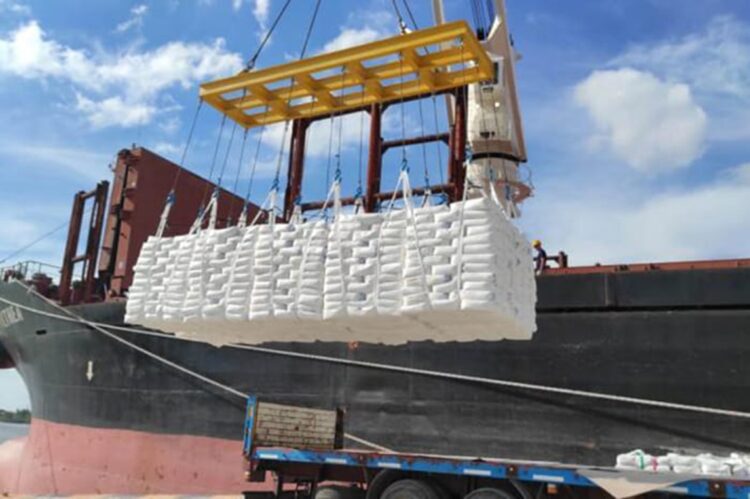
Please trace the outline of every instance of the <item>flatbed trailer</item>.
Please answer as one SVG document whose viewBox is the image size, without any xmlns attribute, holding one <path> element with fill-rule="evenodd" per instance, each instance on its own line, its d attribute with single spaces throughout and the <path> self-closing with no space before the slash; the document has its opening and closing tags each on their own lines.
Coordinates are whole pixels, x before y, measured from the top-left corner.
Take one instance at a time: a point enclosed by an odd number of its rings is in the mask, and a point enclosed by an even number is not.
<svg viewBox="0 0 750 499">
<path fill-rule="evenodd" d="M 685 496 L 742 499 L 750 499 L 750 479 L 682 474 L 503 459 L 413 454 L 385 451 L 350 450 L 339 448 L 343 441 L 343 417 L 341 411 L 322 411 L 273 405 L 273 410 L 260 410 L 265 405 L 250 395 L 248 403 L 243 446 L 243 451 L 249 465 L 248 481 L 266 481 L 268 472 L 273 474 L 276 482 L 275 495 L 279 497 L 293 491 L 294 496 L 321 499 L 536 499 L 544 497 L 622 498 L 635 496 L 654 497 Z M 308 449 L 290 445 L 295 442 L 307 442 Z M 326 434 L 333 427 L 334 433 Z"/>
</svg>

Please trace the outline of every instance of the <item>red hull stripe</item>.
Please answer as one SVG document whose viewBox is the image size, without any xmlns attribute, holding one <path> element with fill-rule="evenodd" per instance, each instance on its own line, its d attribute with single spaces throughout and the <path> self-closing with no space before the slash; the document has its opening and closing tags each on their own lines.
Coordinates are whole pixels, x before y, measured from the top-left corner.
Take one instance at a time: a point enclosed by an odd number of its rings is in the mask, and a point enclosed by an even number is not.
<svg viewBox="0 0 750 499">
<path fill-rule="evenodd" d="M 242 494 L 220 495 L 197 495 L 193 494 L 179 495 L 155 494 L 150 494 L 146 495 L 128 495 L 127 499 L 137 499 L 141 498 L 156 499 L 237 499 L 244 497 Z M 122 499 L 124 495 L 118 494 L 109 495 L 105 494 L 73 494 L 75 495 L 57 496 L 44 496 L 47 497 L 58 497 L 62 499 Z M 10 497 L 14 499 L 39 499 L 39 495 L 22 495 L 14 494 Z"/>
<path fill-rule="evenodd" d="M 50 422 L 34 418 L 28 437 L 0 444 L 0 493 L 40 495 L 110 494 L 189 494 L 193 495 L 234 494 L 253 489 L 271 490 L 271 484 L 251 484 L 244 481 L 245 467 L 240 441 L 185 435 L 168 435 L 126 430 L 91 428 Z"/>
</svg>

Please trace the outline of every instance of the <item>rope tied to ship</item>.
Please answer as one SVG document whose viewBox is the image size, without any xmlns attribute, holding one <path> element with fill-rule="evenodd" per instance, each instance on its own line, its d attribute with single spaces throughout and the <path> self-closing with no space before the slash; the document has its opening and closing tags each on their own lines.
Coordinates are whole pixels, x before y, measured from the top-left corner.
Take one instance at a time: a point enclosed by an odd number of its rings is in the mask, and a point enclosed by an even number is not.
<svg viewBox="0 0 750 499">
<path fill-rule="evenodd" d="M 66 315 L 54 314 L 13 302 L 4 298 L 0 297 L 0 301 L 33 313 L 65 321 L 81 323 L 99 333 L 160 363 L 214 387 L 240 398 L 245 401 L 249 398 L 247 394 L 221 382 L 196 372 L 164 357 L 156 354 L 117 335 L 105 329 L 106 325 L 90 321 L 39 294 L 31 287 L 26 286 L 17 280 L 13 282 L 25 288 L 27 293 L 36 296 L 54 308 L 63 311 Z M 345 433 L 345 437 L 360 444 L 382 452 L 393 452 L 389 449 L 351 434 Z M 137 332 L 141 332 L 134 328 L 124 328 Z M 177 338 L 165 334 L 164 337 Z"/>
<path fill-rule="evenodd" d="M 629 404 L 647 406 L 727 417 L 750 419 L 750 412 L 701 406 L 648 399 L 530 383 L 488 378 L 484 377 L 372 362 L 290 351 L 238 343 L 229 343 L 226 347 L 294 358 L 372 369 L 458 381 L 483 384 L 508 388 L 603 400 Z M 165 333 L 124 326 L 118 326 L 90 321 L 72 312 L 53 302 L 19 281 L 12 281 L 52 307 L 63 311 L 65 315 L 57 314 L 28 306 L 0 297 L 0 302 L 39 315 L 64 321 L 81 323 L 156 360 L 197 378 L 211 385 L 225 390 L 237 396 L 247 397 L 242 392 L 188 369 L 130 342 L 106 329 L 181 341 L 200 341 Z"/>
</svg>

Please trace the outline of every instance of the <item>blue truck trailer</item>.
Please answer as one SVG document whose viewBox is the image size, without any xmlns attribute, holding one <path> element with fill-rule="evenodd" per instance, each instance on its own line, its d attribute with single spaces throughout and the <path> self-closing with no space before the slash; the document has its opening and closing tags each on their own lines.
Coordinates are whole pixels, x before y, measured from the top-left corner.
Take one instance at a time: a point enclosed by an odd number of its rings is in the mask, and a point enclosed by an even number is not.
<svg viewBox="0 0 750 499">
<path fill-rule="evenodd" d="M 426 455 L 393 452 L 368 442 L 359 442 L 376 449 L 342 449 L 345 438 L 358 439 L 343 432 L 343 411 L 328 411 L 267 404 L 250 395 L 248 403 L 244 432 L 243 451 L 248 463 L 248 481 L 266 481 L 269 471 L 275 479 L 275 493 L 278 497 L 291 493 L 298 497 L 321 499 L 538 499 L 546 497 L 569 498 L 573 497 L 602 498 L 689 496 L 740 499 L 750 499 L 750 479 L 727 476 L 720 477 L 585 466 L 561 463 L 518 461 L 511 459 Z"/>
</svg>

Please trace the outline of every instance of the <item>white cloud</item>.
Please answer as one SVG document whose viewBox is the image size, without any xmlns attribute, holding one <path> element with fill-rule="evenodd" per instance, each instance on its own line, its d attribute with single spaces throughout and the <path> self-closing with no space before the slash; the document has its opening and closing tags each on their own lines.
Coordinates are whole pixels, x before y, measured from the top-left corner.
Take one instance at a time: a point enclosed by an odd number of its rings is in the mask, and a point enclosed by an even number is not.
<svg viewBox="0 0 750 499">
<path fill-rule="evenodd" d="M 237 12 L 247 3 L 252 5 L 252 12 L 254 17 L 260 26 L 265 28 L 269 13 L 271 0 L 231 0 L 232 9 Z M 208 5 L 213 4 L 213 0 L 199 0 L 200 3 Z"/>
<path fill-rule="evenodd" d="M 31 16 L 31 8 L 25 4 L 12 0 L 0 0 L 0 12 L 7 12 L 18 15 L 23 16 Z"/>
<path fill-rule="evenodd" d="M 143 104 L 130 104 L 124 101 L 122 97 L 118 96 L 111 97 L 97 101 L 93 101 L 77 93 L 76 98 L 76 109 L 86 115 L 89 122 L 94 128 L 104 128 L 112 126 L 132 127 L 149 123 L 157 112 L 157 108 L 151 105 Z"/>
<path fill-rule="evenodd" d="M 161 155 L 169 158 L 174 160 L 178 160 L 184 146 L 178 146 L 178 145 L 166 142 L 158 142 L 152 147 L 148 147 L 155 152 Z"/>
<path fill-rule="evenodd" d="M 747 214 L 750 197 L 750 162 L 729 170 L 706 184 L 690 188 L 653 190 L 643 186 L 639 189 L 630 189 L 625 192 L 616 185 L 610 186 L 611 192 L 597 192 L 593 190 L 579 190 L 571 197 L 571 189 L 562 187 L 539 190 L 539 196 L 531 200 L 526 207 L 522 224 L 535 229 L 529 236 L 542 238 L 550 251 L 562 249 L 569 253 L 573 266 L 600 263 L 646 262 L 722 258 L 737 258 L 750 253 L 750 218 Z M 549 213 L 555 213 L 555 223 L 551 222 Z"/>
<path fill-rule="evenodd" d="M 148 51 L 127 50 L 120 53 L 90 53 L 85 50 L 68 47 L 48 37 L 36 21 L 30 21 L 4 37 L 0 37 L 0 72 L 27 79 L 55 79 L 71 83 L 78 89 L 90 94 L 78 96 L 74 108 L 83 112 L 93 127 L 118 125 L 126 127 L 150 122 L 161 107 L 159 101 L 167 90 L 176 86 L 189 89 L 199 82 L 237 72 L 242 66 L 241 55 L 227 51 L 224 40 L 220 38 L 209 44 L 200 43 L 171 42 Z M 118 114 L 105 119 L 101 114 L 108 109 L 121 110 L 125 107 L 134 107 L 133 111 L 127 112 L 119 119 Z M 137 75 L 149 75 L 145 79 Z"/>
<path fill-rule="evenodd" d="M 650 72 L 665 80 L 672 82 L 683 82 L 689 84 L 698 101 L 708 112 L 712 125 L 709 131 L 709 139 L 721 141 L 746 141 L 750 139 L 750 112 L 747 107 L 750 102 L 750 25 L 731 16 L 722 15 L 711 18 L 705 29 L 685 36 L 654 43 L 634 45 L 609 63 L 613 66 L 627 66 Z"/>
<path fill-rule="evenodd" d="M 329 52 L 343 49 L 371 42 L 375 40 L 394 35 L 398 26 L 393 15 L 388 11 L 363 11 L 352 12 L 349 17 L 347 24 L 339 27 L 339 32 L 337 36 L 325 43 L 320 52 Z"/>
<path fill-rule="evenodd" d="M 395 34 L 396 24 L 393 15 L 386 11 L 357 11 L 351 12 L 346 25 L 340 26 L 338 35 L 327 42 L 316 53 L 322 53 L 334 51 L 366 43 Z M 266 28 L 270 6 L 270 0 L 254 0 L 253 14 L 262 29 L 258 34 L 258 38 L 262 39 L 266 33 Z M 292 52 L 285 52 L 283 57 L 286 61 L 299 59 L 299 55 Z M 243 0 L 235 0 L 241 4 Z"/>
<path fill-rule="evenodd" d="M 635 45 L 612 61 L 613 66 L 630 66 L 647 70 L 670 80 L 686 82 L 698 92 L 726 94 L 750 100 L 750 27 L 731 16 L 722 15 L 713 18 L 703 32 L 690 34 L 681 38 L 648 45 Z"/>
<path fill-rule="evenodd" d="M 333 39 L 326 43 L 321 52 L 329 52 L 343 49 L 373 41 L 383 37 L 383 33 L 369 26 L 366 26 L 358 29 L 352 28 L 341 28 L 339 34 Z"/>
<path fill-rule="evenodd" d="M 254 2 L 256 5 L 260 3 L 265 4 L 265 10 L 267 14 L 270 0 L 231 0 L 232 4 L 232 8 L 236 11 L 241 9 L 244 4 Z M 210 6 L 214 4 L 214 0 L 198 0 L 198 5 L 205 5 Z M 179 0 L 172 0 L 177 1 Z"/>
<path fill-rule="evenodd" d="M 730 172 L 729 179 L 738 181 L 738 182 L 750 185 L 750 162 L 738 166 Z"/>
<path fill-rule="evenodd" d="M 159 128 L 165 133 L 170 135 L 175 133 L 180 129 L 182 122 L 178 116 L 174 116 L 166 119 L 159 123 Z"/>
<path fill-rule="evenodd" d="M 115 32 L 120 33 L 126 32 L 133 28 L 138 28 L 142 27 L 144 18 L 148 11 L 148 6 L 144 4 L 140 4 L 133 7 L 130 12 L 132 16 L 127 20 L 119 23 L 115 29 Z"/>
<path fill-rule="evenodd" d="M 108 169 L 112 157 L 106 154 L 81 148 L 34 143 L 26 141 L 0 142 L 0 156 L 7 156 L 13 159 L 13 163 L 23 170 L 28 164 L 32 164 L 37 169 L 46 170 L 48 174 L 53 173 L 57 174 L 63 173 L 79 179 L 83 178 L 89 181 L 97 181 L 108 178 L 111 174 Z"/>
<path fill-rule="evenodd" d="M 261 26 L 265 27 L 270 9 L 270 0 L 254 0 L 253 13 L 254 17 Z M 233 0 L 235 11 L 241 7 L 242 0 Z M 239 2 L 239 6 L 237 5 Z"/>
<path fill-rule="evenodd" d="M 706 112 L 694 101 L 689 87 L 683 84 L 663 82 L 652 74 L 628 68 L 615 70 L 595 71 L 575 87 L 574 96 L 577 103 L 586 109 L 593 120 L 600 135 L 594 140 L 608 144 L 615 154 L 632 167 L 641 171 L 666 171 L 687 167 L 703 153 L 707 124 Z"/>
<path fill-rule="evenodd" d="M 537 117 L 526 121 L 533 135 L 546 136 L 545 144 L 535 155 L 536 196 L 525 203 L 522 224 L 530 238 L 541 238 L 549 251 L 566 250 L 573 265 L 725 258 L 737 258 L 750 254 L 750 162 L 719 173 L 715 158 L 721 140 L 735 141 L 725 153 L 735 158 L 750 136 L 748 105 L 750 63 L 750 25 L 728 18 L 715 18 L 691 35 L 631 47 L 576 86 L 571 98 L 529 102 L 526 111 Z M 577 145 L 591 133 L 592 120 L 597 132 L 592 142 L 606 147 L 611 154 L 582 154 Z M 679 168 L 695 160 L 689 176 L 680 171 L 665 177 L 644 175 L 640 172 Z M 613 158 L 621 158 L 633 167 L 625 168 Z M 748 160 L 746 155 L 730 161 L 740 163 Z M 708 146 L 711 153 L 695 161 Z M 542 166 L 551 160 L 555 168 Z"/>
</svg>

